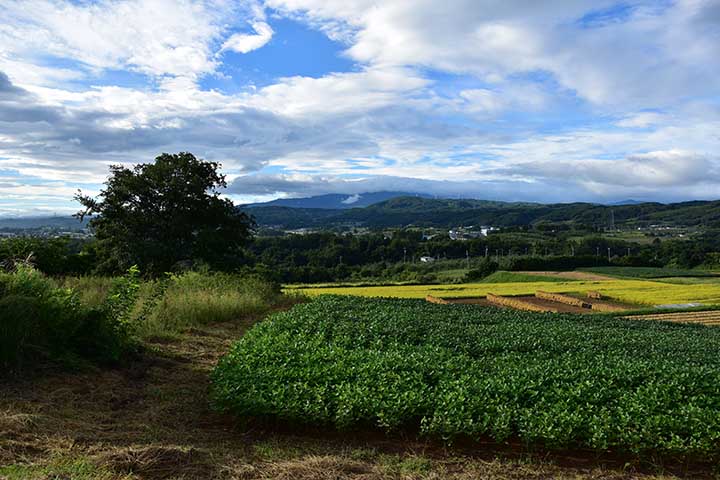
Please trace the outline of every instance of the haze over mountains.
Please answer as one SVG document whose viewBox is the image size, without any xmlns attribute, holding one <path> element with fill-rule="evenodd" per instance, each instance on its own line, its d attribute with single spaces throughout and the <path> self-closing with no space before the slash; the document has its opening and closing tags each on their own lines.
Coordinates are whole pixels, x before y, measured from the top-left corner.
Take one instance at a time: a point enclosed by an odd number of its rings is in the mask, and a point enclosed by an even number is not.
<svg viewBox="0 0 720 480">
<path fill-rule="evenodd" d="M 385 191 L 348 195 L 346 194 L 327 194 L 301 198 L 283 198 L 274 200 L 267 202 L 245 205 L 245 207 L 254 207 L 273 206 L 299 208 L 349 209 L 350 208 L 362 208 L 397 197 L 416 197 L 433 198 L 429 195 L 411 192 Z"/>
<path fill-rule="evenodd" d="M 627 200 L 611 205 L 578 202 L 574 203 L 551 204 L 493 201 L 469 199 L 435 199 L 419 195 L 394 197 L 360 208 L 350 208 L 342 201 L 352 196 L 324 196 L 301 199 L 293 199 L 290 206 L 277 201 L 240 207 L 256 218 L 259 225 L 290 229 L 303 228 L 330 228 L 340 226 L 354 225 L 375 228 L 411 226 L 448 227 L 460 225 L 481 224 L 499 226 L 511 226 L 535 224 L 543 222 L 566 223 L 606 226 L 612 221 L 618 225 L 644 225 L 655 224 L 678 225 L 713 225 L 720 222 L 720 201 L 694 201 L 670 204 Z M 342 206 L 337 208 L 338 198 Z"/>
</svg>

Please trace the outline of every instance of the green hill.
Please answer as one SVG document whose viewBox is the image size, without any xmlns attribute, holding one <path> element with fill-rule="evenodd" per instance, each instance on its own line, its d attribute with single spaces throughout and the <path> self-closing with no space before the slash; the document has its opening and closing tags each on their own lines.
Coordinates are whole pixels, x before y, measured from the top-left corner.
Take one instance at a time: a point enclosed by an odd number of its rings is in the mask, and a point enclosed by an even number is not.
<svg viewBox="0 0 720 480">
<path fill-rule="evenodd" d="M 655 224 L 674 226 L 720 226 L 720 201 L 695 201 L 670 204 L 652 203 L 612 206 L 588 203 L 549 204 L 501 202 L 466 199 L 431 199 L 416 197 L 398 197 L 362 208 L 342 210 L 277 207 L 252 207 L 244 209 L 254 215 L 260 225 L 294 228 L 306 227 L 323 228 L 351 224 L 378 228 L 414 225 L 424 227 L 450 227 L 460 225 L 518 226 L 545 223 L 563 223 L 592 226 L 609 226 L 613 220 L 617 226 L 647 226 Z"/>
</svg>

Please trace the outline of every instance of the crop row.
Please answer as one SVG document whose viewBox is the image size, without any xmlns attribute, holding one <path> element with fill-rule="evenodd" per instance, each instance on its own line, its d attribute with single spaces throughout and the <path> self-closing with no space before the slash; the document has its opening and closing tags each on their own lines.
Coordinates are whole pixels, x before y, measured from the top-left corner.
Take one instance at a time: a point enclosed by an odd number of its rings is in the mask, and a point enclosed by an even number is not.
<svg viewBox="0 0 720 480">
<path fill-rule="evenodd" d="M 278 418 L 286 421 L 327 425 L 343 428 L 374 426 L 389 429 L 410 429 L 447 440 L 460 436 L 481 439 L 489 437 L 500 442 L 515 438 L 556 448 L 574 447 L 684 455 L 707 459 L 720 459 L 720 330 L 701 326 L 615 319 L 592 315 L 544 314 L 465 305 L 436 305 L 420 300 L 376 299 L 324 296 L 258 323 L 222 358 L 213 374 L 212 398 L 217 408 L 240 415 Z"/>
<path fill-rule="evenodd" d="M 586 302 L 581 299 L 566 295 L 541 291 L 536 291 L 534 295 L 538 298 L 555 302 L 565 304 L 582 308 L 590 308 L 593 306 L 587 302 Z"/>
<path fill-rule="evenodd" d="M 486 298 L 490 303 L 495 305 L 513 308 L 524 311 L 547 312 L 557 312 L 557 309 L 550 307 L 540 306 L 524 300 L 516 298 L 499 296 L 494 294 L 488 293 Z"/>
</svg>

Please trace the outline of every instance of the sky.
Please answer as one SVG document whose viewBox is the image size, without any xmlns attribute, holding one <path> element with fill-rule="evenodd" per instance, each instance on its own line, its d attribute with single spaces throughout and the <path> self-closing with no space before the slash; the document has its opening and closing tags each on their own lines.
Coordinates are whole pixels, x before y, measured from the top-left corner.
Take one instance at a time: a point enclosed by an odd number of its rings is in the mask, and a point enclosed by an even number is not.
<svg viewBox="0 0 720 480">
<path fill-rule="evenodd" d="M 546 202 L 641 200 L 668 201 L 720 198 L 720 0 L 642 0 L 622 2 L 599 0 L 139 0 L 0 0 L 0 217 L 78 211 L 71 198 L 78 189 L 95 196 L 101 189 L 110 165 L 147 163 L 163 152 L 188 151 L 203 159 L 220 162 L 228 179 L 227 195 L 238 203 L 330 193 L 354 194 L 382 190 L 420 192 L 438 196 Z"/>
</svg>

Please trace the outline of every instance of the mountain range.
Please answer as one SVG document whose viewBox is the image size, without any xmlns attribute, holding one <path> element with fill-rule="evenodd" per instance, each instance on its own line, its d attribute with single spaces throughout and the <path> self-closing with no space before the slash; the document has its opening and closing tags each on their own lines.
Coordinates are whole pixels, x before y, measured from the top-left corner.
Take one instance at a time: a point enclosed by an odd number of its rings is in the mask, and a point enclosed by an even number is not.
<svg viewBox="0 0 720 480">
<path fill-rule="evenodd" d="M 603 205 L 592 203 L 581 203 L 545 204 L 521 202 L 508 202 L 466 199 L 436 199 L 425 196 L 399 196 L 360 208 L 322 208 L 312 199 L 303 199 L 317 206 L 309 207 L 299 198 L 293 207 L 275 203 L 248 205 L 241 208 L 253 215 L 259 225 L 285 229 L 308 228 L 328 228 L 351 225 L 375 228 L 398 227 L 413 225 L 423 227 L 451 227 L 461 225 L 517 226 L 544 223 L 571 223 L 592 226 L 628 225 L 643 226 L 655 224 L 684 226 L 699 225 L 720 226 L 720 201 L 695 201 L 667 204 L 651 202 L 624 201 L 614 205 Z"/>
<path fill-rule="evenodd" d="M 379 192 L 371 192 L 351 195 L 345 194 L 327 194 L 302 198 L 286 198 L 273 200 L 268 202 L 251 204 L 240 206 L 245 208 L 268 207 L 312 208 L 319 209 L 339 209 L 362 208 L 394 198 L 399 197 L 413 197 L 432 198 L 431 196 L 419 193 L 385 191 Z"/>
<path fill-rule="evenodd" d="M 275 200 L 270 202 L 244 205 L 237 207 L 252 215 L 259 226 L 280 229 L 314 228 L 319 229 L 349 226 L 362 226 L 372 228 L 404 227 L 409 225 L 444 228 L 466 225 L 513 226 L 546 223 L 564 223 L 596 227 L 619 226 L 646 226 L 655 224 L 674 226 L 710 226 L 720 228 L 720 201 L 693 201 L 668 204 L 627 200 L 610 205 L 583 203 L 546 204 L 522 202 L 509 202 L 467 199 L 437 199 L 424 194 L 401 192 L 376 192 L 350 195 L 334 194 L 305 198 Z M 48 227 L 65 230 L 79 230 L 85 226 L 70 216 L 54 216 L 52 217 L 0 218 L 0 229 L 34 229 Z"/>
</svg>

